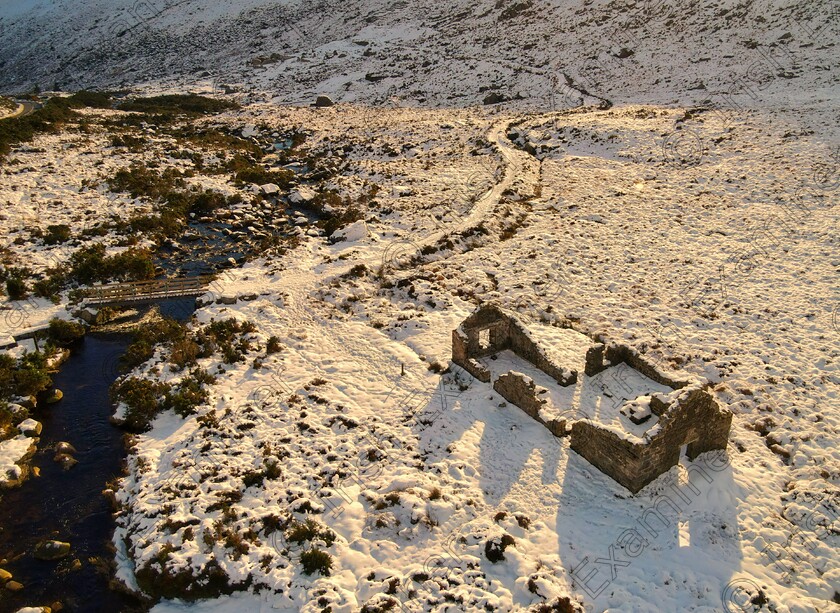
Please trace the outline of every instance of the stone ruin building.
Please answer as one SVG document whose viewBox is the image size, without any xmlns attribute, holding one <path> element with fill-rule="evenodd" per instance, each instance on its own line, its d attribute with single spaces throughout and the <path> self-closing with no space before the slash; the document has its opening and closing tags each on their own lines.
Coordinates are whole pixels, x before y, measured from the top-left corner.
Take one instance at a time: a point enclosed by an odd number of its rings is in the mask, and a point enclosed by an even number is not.
<svg viewBox="0 0 840 613">
<path fill-rule="evenodd" d="M 726 448 L 733 414 L 721 406 L 707 390 L 708 382 L 678 379 L 664 372 L 629 346 L 595 341 L 573 330 L 585 343 L 585 359 L 564 365 L 540 339 L 536 339 L 517 316 L 490 302 L 478 308 L 452 333 L 452 361 L 483 382 L 490 383 L 493 376 L 490 366 L 500 353 L 508 350 L 535 369 L 532 374 L 549 376 L 548 387 L 554 382 L 569 403 L 584 396 L 598 408 L 603 418 L 589 418 L 570 406 L 552 406 L 550 390 L 535 383 L 533 378 L 516 370 L 501 371 L 492 383 L 496 392 L 548 427 L 555 436 L 570 436 L 570 448 L 634 494 L 679 462 L 682 455 L 693 461 L 700 453 Z M 611 370 L 621 371 L 623 381 L 630 373 L 654 392 L 637 394 L 629 384 L 621 394 L 593 394 L 588 388 L 572 391 L 573 386 L 588 385 Z M 615 396 L 623 396 L 614 407 L 604 409 Z M 583 365 L 583 378 L 574 367 Z"/>
</svg>

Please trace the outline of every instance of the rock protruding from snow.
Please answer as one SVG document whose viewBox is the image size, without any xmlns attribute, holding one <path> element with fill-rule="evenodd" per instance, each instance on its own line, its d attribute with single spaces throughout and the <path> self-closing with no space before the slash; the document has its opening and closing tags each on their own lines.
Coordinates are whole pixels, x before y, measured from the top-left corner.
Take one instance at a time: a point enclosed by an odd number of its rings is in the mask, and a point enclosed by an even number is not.
<svg viewBox="0 0 840 613">
<path fill-rule="evenodd" d="M 323 95 L 318 95 L 313 106 L 318 107 L 330 107 L 334 104 L 331 98 Z"/>
<path fill-rule="evenodd" d="M 295 204 L 307 203 L 313 200 L 316 195 L 315 191 L 310 188 L 303 186 L 301 186 L 291 192 L 289 196 L 289 201 Z"/>
<path fill-rule="evenodd" d="M 343 241 L 352 242 L 361 240 L 369 236 L 369 231 L 366 224 L 363 220 L 359 220 L 335 232 L 330 237 L 333 242 Z"/>
<path fill-rule="evenodd" d="M 19 424 L 18 427 L 19 431 L 26 436 L 31 437 L 35 437 L 40 435 L 42 430 L 42 424 L 34 419 L 28 418 Z"/>
</svg>

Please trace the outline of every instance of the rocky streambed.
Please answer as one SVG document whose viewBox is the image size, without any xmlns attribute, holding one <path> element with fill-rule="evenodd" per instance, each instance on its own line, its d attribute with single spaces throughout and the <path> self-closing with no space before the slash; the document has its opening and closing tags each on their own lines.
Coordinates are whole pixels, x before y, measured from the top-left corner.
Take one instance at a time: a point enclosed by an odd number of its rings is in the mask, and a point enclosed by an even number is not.
<svg viewBox="0 0 840 613">
<path fill-rule="evenodd" d="M 176 239 L 167 239 L 157 250 L 155 264 L 169 276 L 186 276 L 212 273 L 242 264 L 247 256 L 262 253 L 269 247 L 281 245 L 304 235 L 317 236 L 322 233 L 316 224 L 320 216 L 307 206 L 308 190 L 295 191 L 289 196 L 282 196 L 273 190 L 276 186 L 267 185 L 261 187 L 263 198 L 259 203 L 241 203 L 216 211 L 214 215 L 192 218 L 182 235 Z"/>
</svg>

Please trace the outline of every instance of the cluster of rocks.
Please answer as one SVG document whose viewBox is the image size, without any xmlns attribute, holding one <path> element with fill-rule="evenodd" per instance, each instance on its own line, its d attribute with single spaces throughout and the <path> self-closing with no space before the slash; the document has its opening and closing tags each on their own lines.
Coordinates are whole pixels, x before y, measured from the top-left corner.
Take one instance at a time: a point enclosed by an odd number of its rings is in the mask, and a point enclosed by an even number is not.
<svg viewBox="0 0 840 613">
<path fill-rule="evenodd" d="M 301 235 L 309 233 L 316 236 L 320 234 L 317 228 L 311 228 L 307 231 L 303 228 L 310 224 L 310 220 L 299 212 L 291 209 L 279 194 L 280 188 L 274 183 L 255 187 L 263 196 L 262 202 L 258 204 L 245 203 L 233 205 L 230 209 L 217 213 L 217 220 L 225 224 L 221 231 L 224 235 L 245 243 L 260 240 L 279 235 Z M 288 197 L 289 203 L 306 206 L 315 197 L 315 193 L 310 189 L 302 187 L 291 192 Z"/>
<path fill-rule="evenodd" d="M 39 542 L 36 546 L 33 554 L 36 559 L 47 561 L 57 561 L 69 556 L 71 549 L 70 543 L 47 539 Z M 3 568 L 0 568 L 0 587 L 11 592 L 21 592 L 25 587 L 22 583 L 16 581 L 11 573 Z M 63 610 L 64 606 L 59 602 L 54 602 L 48 606 L 32 607 L 26 607 L 18 610 L 17 613 L 51 613 Z M 81 568 L 81 563 L 80 559 L 74 559 L 69 570 L 77 570 Z M 0 563 L 6 564 L 6 560 L 0 560 Z"/>
<path fill-rule="evenodd" d="M 232 268 L 241 264 L 236 258 L 229 256 L 255 251 L 263 241 L 309 236 L 319 236 L 323 233 L 310 219 L 292 208 L 277 192 L 280 188 L 273 183 L 254 187 L 263 197 L 260 203 L 243 202 L 218 211 L 211 217 L 201 217 L 196 220 L 201 226 L 193 226 L 177 239 L 166 239 L 157 255 L 168 262 L 163 268 L 177 268 L 179 263 L 192 263 L 198 259 L 206 262 L 215 260 L 228 263 Z M 306 188 L 301 188 L 292 192 L 286 199 L 306 206 L 315 193 Z"/>
<path fill-rule="evenodd" d="M 0 584 L 2 584 L 5 589 L 13 592 L 17 592 L 23 589 L 24 587 L 22 584 L 14 580 L 12 574 L 4 569 L 0 567 Z"/>
<path fill-rule="evenodd" d="M 70 443 L 65 442 L 61 442 L 56 445 L 54 459 L 55 462 L 60 464 L 65 471 L 70 469 L 78 463 L 74 456 L 77 451 Z"/>
</svg>

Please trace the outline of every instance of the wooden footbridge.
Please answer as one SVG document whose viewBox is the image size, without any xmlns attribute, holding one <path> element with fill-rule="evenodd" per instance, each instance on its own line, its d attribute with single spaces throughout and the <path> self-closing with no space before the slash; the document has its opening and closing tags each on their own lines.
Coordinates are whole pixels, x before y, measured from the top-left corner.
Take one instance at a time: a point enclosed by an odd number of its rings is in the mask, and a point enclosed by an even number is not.
<svg viewBox="0 0 840 613">
<path fill-rule="evenodd" d="M 207 291 L 207 286 L 215 279 L 215 275 L 200 275 L 198 276 L 159 279 L 151 280 L 120 283 L 89 287 L 85 291 L 85 302 L 90 305 L 105 306 L 120 306 L 144 304 L 169 299 L 200 296 Z"/>
</svg>

